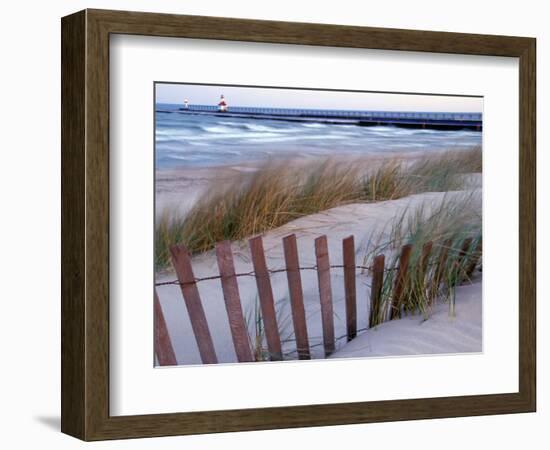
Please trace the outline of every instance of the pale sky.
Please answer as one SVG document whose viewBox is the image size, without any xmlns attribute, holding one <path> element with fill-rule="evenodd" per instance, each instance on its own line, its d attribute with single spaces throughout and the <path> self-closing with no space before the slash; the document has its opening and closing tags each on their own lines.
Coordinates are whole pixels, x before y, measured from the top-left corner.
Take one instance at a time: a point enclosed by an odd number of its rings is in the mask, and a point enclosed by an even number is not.
<svg viewBox="0 0 550 450">
<path fill-rule="evenodd" d="M 359 92 L 323 91 L 271 88 L 260 88 L 175 84 L 156 83 L 156 103 L 163 103 L 183 104 L 186 98 L 190 104 L 217 104 L 222 93 L 224 95 L 229 106 L 271 107 L 321 109 L 412 111 L 451 112 L 482 112 L 483 106 L 483 97 L 469 97 L 405 94 Z"/>
</svg>

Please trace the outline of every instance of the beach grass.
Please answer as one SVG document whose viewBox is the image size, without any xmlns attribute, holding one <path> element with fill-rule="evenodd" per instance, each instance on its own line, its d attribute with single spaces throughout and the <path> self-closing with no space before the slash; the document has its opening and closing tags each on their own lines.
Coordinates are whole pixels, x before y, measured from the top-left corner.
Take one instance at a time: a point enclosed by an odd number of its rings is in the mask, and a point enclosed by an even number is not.
<svg viewBox="0 0 550 450">
<path fill-rule="evenodd" d="M 271 355 L 268 348 L 262 314 L 258 295 L 251 306 L 245 312 L 245 321 L 248 332 L 249 344 L 256 362 L 271 360 Z M 296 342 L 293 338 L 294 334 L 292 327 L 292 317 L 289 308 L 290 301 L 289 297 L 284 297 L 277 300 L 274 304 L 279 333 L 283 345 L 288 342 Z M 283 353 L 283 357 L 288 356 Z"/>
<path fill-rule="evenodd" d="M 481 198 L 478 193 L 465 193 L 458 196 L 447 196 L 435 203 L 427 201 L 411 209 L 406 209 L 389 223 L 383 236 L 370 236 L 368 246 L 359 250 L 359 256 L 363 256 L 361 264 L 372 266 L 374 256 L 383 254 L 387 257 L 386 267 L 379 303 L 369 307 L 374 309 L 370 313 L 368 328 L 373 328 L 392 319 L 392 310 L 396 305 L 400 313 L 394 318 L 420 314 L 427 321 L 437 303 L 447 303 L 451 319 L 455 313 L 454 295 L 456 287 L 470 281 L 471 271 L 481 263 L 482 216 L 481 211 Z M 256 361 L 268 361 L 272 359 L 268 351 L 258 296 L 244 314 L 249 334 L 249 341 Z M 286 348 L 284 359 L 295 360 L 299 351 L 291 346 L 297 343 L 292 328 L 289 297 L 282 297 L 274 303 L 282 343 Z M 394 298 L 396 277 L 400 251 L 405 243 L 412 246 L 409 268 L 405 275 L 403 294 L 397 306 Z M 424 247 L 428 241 L 432 244 L 428 258 L 423 261 Z M 323 344 L 318 342 L 309 346 L 310 350 Z M 447 256 L 443 264 L 440 256 L 444 252 Z M 348 337 L 344 335 L 336 338 L 336 342 Z M 468 248 L 464 249 L 465 241 L 469 242 Z M 319 308 L 312 314 L 321 314 Z M 335 314 L 335 319 L 342 320 Z"/>
<path fill-rule="evenodd" d="M 372 202 L 395 199 L 423 192 L 441 192 L 465 189 L 468 182 L 466 174 L 482 171 L 481 148 L 476 147 L 471 149 L 433 153 L 414 160 L 398 158 L 375 162 L 358 159 L 343 161 L 332 159 L 296 164 L 292 161 L 267 163 L 254 172 L 234 181 L 230 185 L 211 189 L 201 197 L 184 216 L 166 210 L 155 225 L 155 266 L 158 271 L 169 266 L 171 245 L 183 244 L 194 254 L 212 249 L 216 242 L 227 240 L 240 240 L 278 227 L 292 220 L 342 205 L 357 202 Z"/>
<path fill-rule="evenodd" d="M 397 310 L 398 316 L 420 312 L 425 318 L 429 316 L 434 305 L 439 301 L 448 302 L 450 316 L 454 315 L 454 294 L 456 286 L 468 280 L 474 267 L 481 257 L 482 221 L 480 197 L 475 198 L 471 192 L 458 199 L 445 198 L 438 204 L 429 208 L 425 204 L 412 211 L 405 210 L 393 223 L 388 238 L 371 239 L 369 246 L 364 250 L 363 264 L 369 264 L 376 255 L 385 254 L 388 268 L 396 268 L 399 264 L 399 255 L 403 245 L 408 244 L 412 246 L 409 268 L 406 274 L 402 298 L 398 299 Z M 380 299 L 380 303 L 370 321 L 370 327 L 375 326 L 390 319 L 392 309 L 397 307 L 394 295 L 396 271 L 390 270 L 386 272 Z M 426 263 L 426 270 L 422 270 L 422 247 L 428 242 L 432 242 L 432 248 Z"/>
</svg>

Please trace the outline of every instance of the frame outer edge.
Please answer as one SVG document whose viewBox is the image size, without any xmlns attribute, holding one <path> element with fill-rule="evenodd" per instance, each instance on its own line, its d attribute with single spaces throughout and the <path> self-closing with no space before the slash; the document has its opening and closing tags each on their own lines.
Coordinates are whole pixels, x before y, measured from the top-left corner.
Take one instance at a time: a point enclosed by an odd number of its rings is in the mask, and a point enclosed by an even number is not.
<svg viewBox="0 0 550 450">
<path fill-rule="evenodd" d="M 519 267 L 520 277 L 519 296 L 520 300 L 519 319 L 519 346 L 520 350 L 519 361 L 519 375 L 520 392 L 526 403 L 526 409 L 532 412 L 536 411 L 536 38 L 527 39 L 525 49 L 520 57 L 519 72 L 520 96 L 520 156 L 520 175 L 519 210 L 520 224 Z"/>
<path fill-rule="evenodd" d="M 63 18 L 61 22 L 61 113 L 62 117 L 61 136 L 61 228 L 62 235 L 61 258 L 61 389 L 61 432 L 83 439 L 86 427 L 85 420 L 86 407 L 85 396 L 85 381 L 86 373 L 84 361 L 85 346 L 84 335 L 86 321 L 85 314 L 85 253 L 84 242 L 86 226 L 84 205 L 85 187 L 84 167 L 85 147 L 85 114 L 86 109 L 85 96 L 85 33 L 86 19 L 83 11 Z"/>
<path fill-rule="evenodd" d="M 86 225 L 85 236 L 86 266 L 85 289 L 86 296 L 85 313 L 86 318 L 85 329 L 86 401 L 86 427 L 84 440 L 98 439 L 109 420 L 109 315 L 109 181 L 109 43 L 110 33 L 101 17 L 85 9 L 86 18 L 85 81 L 86 108 L 85 127 L 85 178 L 86 182 L 85 197 Z"/>
<path fill-rule="evenodd" d="M 388 28 L 303 22 L 283 22 L 279 21 L 206 16 L 95 9 L 88 9 L 88 18 L 108 24 L 110 31 L 116 33 L 171 37 L 226 40 L 265 43 L 272 43 L 373 49 L 461 54 L 490 56 L 520 56 L 530 38 L 510 36 Z"/>
<path fill-rule="evenodd" d="M 84 440 L 97 440 L 285 428 L 525 412 L 533 411 L 535 407 L 535 216 L 535 40 L 530 38 L 493 36 L 278 22 L 101 10 L 84 10 L 62 20 L 62 367 L 62 431 Z M 340 404 L 116 417 L 109 417 L 109 167 L 109 33 L 115 33 L 304 44 L 326 46 L 335 41 L 337 46 L 520 57 L 520 215 L 520 287 L 520 317 L 519 392 L 510 394 Z M 212 23 L 221 25 L 222 37 L 212 37 Z M 267 25 L 272 29 L 267 33 L 250 33 Z"/>
</svg>

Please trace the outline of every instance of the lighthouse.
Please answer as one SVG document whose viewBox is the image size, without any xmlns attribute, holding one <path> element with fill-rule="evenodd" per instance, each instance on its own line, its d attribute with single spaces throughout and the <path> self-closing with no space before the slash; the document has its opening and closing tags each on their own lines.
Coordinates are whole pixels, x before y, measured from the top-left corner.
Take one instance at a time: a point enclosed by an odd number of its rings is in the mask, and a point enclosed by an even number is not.
<svg viewBox="0 0 550 450">
<path fill-rule="evenodd" d="M 185 99 L 184 102 L 184 109 L 189 109 L 189 103 L 188 99 Z"/>
<path fill-rule="evenodd" d="M 220 102 L 218 104 L 218 111 L 221 112 L 227 112 L 228 108 L 228 106 L 226 102 L 223 93 L 220 98 Z"/>
</svg>

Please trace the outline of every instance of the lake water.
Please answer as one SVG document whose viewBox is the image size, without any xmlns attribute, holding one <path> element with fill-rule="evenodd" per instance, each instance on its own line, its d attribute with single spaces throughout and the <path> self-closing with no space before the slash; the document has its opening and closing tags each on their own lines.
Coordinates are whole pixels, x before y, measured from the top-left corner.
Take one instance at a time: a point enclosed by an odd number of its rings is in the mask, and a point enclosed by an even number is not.
<svg viewBox="0 0 550 450">
<path fill-rule="evenodd" d="M 215 166 L 240 163 L 268 158 L 307 156 L 336 156 L 340 154 L 362 155 L 375 153 L 433 151 L 444 149 L 467 148 L 482 144 L 482 132 L 468 130 L 456 130 L 442 131 L 438 130 L 401 128 L 390 126 L 361 126 L 350 123 L 340 124 L 313 122 L 292 122 L 279 120 L 230 117 L 202 114 L 179 114 L 175 112 L 163 112 L 157 111 L 155 136 L 156 148 L 156 168 L 161 169 L 180 167 L 194 167 Z M 179 105 L 158 104 L 156 108 L 165 111 L 176 111 Z"/>
</svg>

